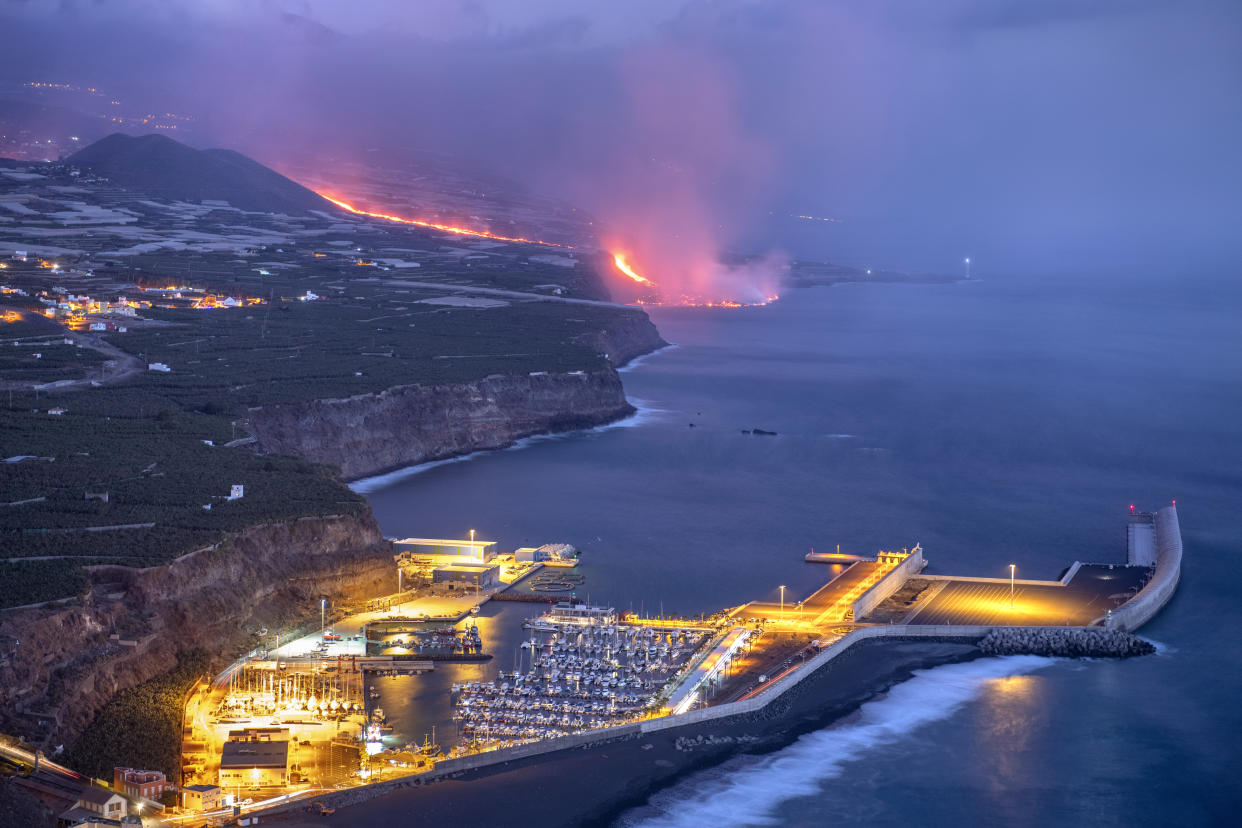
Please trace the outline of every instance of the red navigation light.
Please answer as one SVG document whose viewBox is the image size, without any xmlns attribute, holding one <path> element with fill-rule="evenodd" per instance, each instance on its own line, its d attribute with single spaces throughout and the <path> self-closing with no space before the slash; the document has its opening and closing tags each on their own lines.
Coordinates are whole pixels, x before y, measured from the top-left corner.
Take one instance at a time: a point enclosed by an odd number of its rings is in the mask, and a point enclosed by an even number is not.
<svg viewBox="0 0 1242 828">
<path fill-rule="evenodd" d="M 1131 503 L 1130 507 L 1129 507 L 1132 512 L 1135 510 L 1135 505 Z"/>
</svg>

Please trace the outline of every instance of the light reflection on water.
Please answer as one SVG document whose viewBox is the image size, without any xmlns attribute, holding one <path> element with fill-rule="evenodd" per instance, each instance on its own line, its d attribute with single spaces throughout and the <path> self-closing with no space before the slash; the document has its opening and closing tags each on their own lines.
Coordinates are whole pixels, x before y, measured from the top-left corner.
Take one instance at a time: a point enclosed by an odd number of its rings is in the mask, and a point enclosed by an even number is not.
<svg viewBox="0 0 1242 828">
<path fill-rule="evenodd" d="M 386 535 L 451 536 L 475 525 L 506 548 L 566 540 L 581 548 L 593 598 L 619 607 L 694 613 L 775 595 L 779 583 L 800 597 L 825 582 L 824 566 L 802 562 L 810 547 L 865 553 L 923 543 L 933 573 L 1001 572 L 1012 561 L 1030 578 L 1055 578 L 1071 560 L 1120 560 L 1129 503 L 1149 509 L 1177 496 L 1189 554 L 1178 597 L 1147 631 L 1177 654 L 1117 663 L 1058 664 L 1027 684 L 999 684 L 950 719 L 928 725 L 926 742 L 903 738 L 892 754 L 870 753 L 815 797 L 781 807 L 777 822 L 820 825 L 826 813 L 842 824 L 1119 824 L 1210 824 L 1236 802 L 1237 751 L 1232 734 L 1242 731 L 1234 637 L 1242 559 L 1236 553 L 1242 460 L 1236 413 L 1242 409 L 1242 361 L 1221 356 L 1242 353 L 1239 286 L 1148 285 L 1121 291 L 1086 279 L 1070 283 L 1002 282 L 931 286 L 862 285 L 794 292 L 773 306 L 722 314 L 661 309 L 652 314 L 665 337 L 680 344 L 625 376 L 626 390 L 665 412 L 640 427 L 585 434 L 444 466 L 367 495 Z M 484 639 L 497 658 L 487 665 L 451 668 L 487 679 L 521 640 L 520 622 L 507 642 L 502 628 Z M 384 707 L 431 710 L 435 694 L 408 689 Z M 450 668 L 410 681 L 409 688 L 441 682 L 446 712 Z M 778 432 L 774 438 L 741 434 L 756 427 Z"/>
<path fill-rule="evenodd" d="M 1028 750 L 1033 728 L 1038 727 L 1039 709 L 1042 702 L 1042 676 L 1026 674 L 998 677 L 986 683 L 979 703 L 981 708 L 977 716 L 980 725 L 976 730 L 976 745 L 980 754 L 986 757 L 993 770 L 987 781 L 994 790 L 1005 789 L 1018 780 L 1030 777 Z"/>
</svg>

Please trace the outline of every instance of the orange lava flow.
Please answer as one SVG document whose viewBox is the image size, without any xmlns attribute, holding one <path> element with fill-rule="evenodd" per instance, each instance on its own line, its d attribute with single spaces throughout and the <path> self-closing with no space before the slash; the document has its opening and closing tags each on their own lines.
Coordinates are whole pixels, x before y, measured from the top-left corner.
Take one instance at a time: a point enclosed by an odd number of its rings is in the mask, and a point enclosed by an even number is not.
<svg viewBox="0 0 1242 828">
<path fill-rule="evenodd" d="M 638 273 L 629 262 L 625 253 L 613 253 L 613 260 L 616 267 L 621 273 L 635 282 L 656 290 L 657 295 L 641 297 L 635 300 L 638 305 L 661 306 L 672 305 L 686 307 L 719 308 L 738 308 L 765 305 L 777 300 L 780 296 L 775 294 L 766 296 L 763 300 L 752 302 L 741 302 L 730 300 L 709 300 L 699 296 L 685 295 L 674 298 L 659 294 L 659 285 Z"/>
<path fill-rule="evenodd" d="M 317 194 L 339 207 L 351 213 L 392 222 L 423 227 L 453 234 L 509 242 L 534 244 L 551 247 L 573 249 L 572 245 L 563 244 L 520 237 L 510 237 L 488 232 L 376 212 L 361 209 L 325 193 L 319 191 Z"/>
<path fill-rule="evenodd" d="M 649 286 L 655 287 L 655 284 L 650 280 L 637 273 L 628 263 L 624 253 L 614 253 L 614 263 L 618 269 L 625 275 L 634 281 Z"/>
</svg>

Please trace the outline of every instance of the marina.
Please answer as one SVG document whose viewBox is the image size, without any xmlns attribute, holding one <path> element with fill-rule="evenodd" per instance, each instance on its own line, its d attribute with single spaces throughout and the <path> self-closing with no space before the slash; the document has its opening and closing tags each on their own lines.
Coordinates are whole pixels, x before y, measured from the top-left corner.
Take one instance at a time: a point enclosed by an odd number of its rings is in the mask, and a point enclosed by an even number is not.
<svg viewBox="0 0 1242 828">
<path fill-rule="evenodd" d="M 729 709 L 756 710 L 861 639 L 888 636 L 976 640 L 993 630 L 1034 625 L 1082 636 L 1084 630 L 1118 628 L 1146 617 L 1166 599 L 1180 564 L 1180 535 L 1173 506 L 1151 519 L 1152 530 L 1132 531 L 1125 564 L 1072 563 L 1059 582 L 921 574 L 926 563 L 921 545 L 854 561 L 809 561 L 828 581 L 799 600 L 781 587 L 778 601 L 754 601 L 698 619 L 656 617 L 570 599 L 537 606 L 473 595 L 441 596 L 431 587 L 368 601 L 361 611 L 335 620 L 321 630 L 256 654 L 233 667 L 186 707 L 192 733 L 182 751 L 189 779 L 226 778 L 217 758 L 239 740 L 286 739 L 290 746 L 289 781 L 267 787 L 269 794 L 311 786 L 377 783 L 478 764 L 520 750 L 553 751 L 579 736 L 616 734 L 727 715 Z M 1138 512 L 1130 520 L 1145 522 L 1151 516 Z M 516 581 L 540 570 L 527 567 Z M 482 555 L 482 541 L 467 551 Z"/>
<path fill-rule="evenodd" d="M 465 682 L 453 685 L 454 707 L 453 718 L 468 746 L 475 749 L 534 740 L 585 730 L 611 726 L 654 714 L 659 708 L 658 697 L 713 636 L 701 629 L 677 626 L 635 626 L 617 622 L 615 609 L 559 604 L 547 613 L 525 623 L 530 638 L 522 642 L 519 668 L 486 682 Z"/>
</svg>

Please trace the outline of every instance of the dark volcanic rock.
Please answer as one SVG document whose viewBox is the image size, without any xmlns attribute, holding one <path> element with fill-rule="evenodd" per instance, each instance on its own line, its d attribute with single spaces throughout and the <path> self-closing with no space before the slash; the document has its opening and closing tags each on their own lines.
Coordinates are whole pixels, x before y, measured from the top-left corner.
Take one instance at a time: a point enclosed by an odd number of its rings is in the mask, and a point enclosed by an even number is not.
<svg viewBox="0 0 1242 828">
<path fill-rule="evenodd" d="M 253 631 L 302 619 L 323 595 L 333 601 L 374 595 L 393 588 L 392 551 L 369 512 L 364 515 L 308 518 L 250 527 L 234 534 L 218 546 L 186 555 L 166 565 L 145 569 L 111 566 L 93 568 L 91 575 L 97 587 L 85 600 L 65 605 L 0 612 L 0 636 L 21 642 L 0 665 L 0 732 L 33 734 L 35 720 L 54 722 L 46 737 L 51 744 L 71 743 L 116 693 L 174 668 L 180 651 L 203 649 L 226 661 L 241 648 L 254 645 Z"/>
<path fill-rule="evenodd" d="M 220 149 L 197 150 L 161 135 L 130 136 L 114 133 L 68 157 L 67 163 L 105 177 L 121 187 L 143 191 L 157 198 L 184 201 L 222 200 L 242 210 L 296 214 L 312 210 L 336 210 L 333 205 L 312 191 L 249 158 L 233 151 Z"/>
<path fill-rule="evenodd" d="M 1127 632 L 1103 629 L 1095 630 L 1050 627 L 997 629 L 990 632 L 979 642 L 979 648 L 988 655 L 1005 655 L 1028 654 L 1061 657 L 1101 657 L 1124 658 L 1155 653 L 1155 646 Z"/>
<path fill-rule="evenodd" d="M 593 372 L 489 377 L 476 382 L 437 386 L 402 386 L 349 398 L 317 400 L 309 403 L 266 407 L 251 413 L 250 426 L 262 451 L 298 455 L 316 462 L 337 465 L 348 480 L 403 467 L 478 451 L 507 447 L 517 440 L 531 435 L 596 426 L 627 416 L 635 411 L 625 398 L 619 376 L 610 368 Z"/>
</svg>

